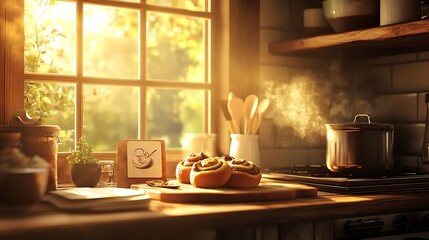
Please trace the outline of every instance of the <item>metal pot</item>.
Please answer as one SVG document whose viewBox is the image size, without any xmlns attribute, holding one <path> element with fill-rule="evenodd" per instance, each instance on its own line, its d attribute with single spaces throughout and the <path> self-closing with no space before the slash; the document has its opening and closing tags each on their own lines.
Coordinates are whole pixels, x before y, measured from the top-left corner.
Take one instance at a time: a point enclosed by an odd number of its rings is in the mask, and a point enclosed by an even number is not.
<svg viewBox="0 0 429 240">
<path fill-rule="evenodd" d="M 393 125 L 389 124 L 372 123 L 369 114 L 357 114 L 353 122 L 342 124 L 326 124 L 327 134 L 327 144 L 326 163 L 328 168 L 334 172 L 339 172 L 356 176 L 387 176 L 391 174 L 393 166 L 392 154 L 393 152 Z"/>
</svg>

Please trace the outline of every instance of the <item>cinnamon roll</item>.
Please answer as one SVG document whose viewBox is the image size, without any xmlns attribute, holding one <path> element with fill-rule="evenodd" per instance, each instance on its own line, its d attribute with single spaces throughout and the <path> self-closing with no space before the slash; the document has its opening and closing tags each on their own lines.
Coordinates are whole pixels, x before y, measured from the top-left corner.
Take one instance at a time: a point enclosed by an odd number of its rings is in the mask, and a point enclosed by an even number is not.
<svg viewBox="0 0 429 240">
<path fill-rule="evenodd" d="M 235 159 L 235 157 L 228 155 L 223 155 L 221 158 L 226 161 L 230 161 L 234 159 Z"/>
<path fill-rule="evenodd" d="M 250 188 L 258 186 L 260 182 L 262 174 L 260 169 L 257 165 L 250 161 L 243 159 L 236 158 L 227 162 L 231 168 L 232 173 L 230 178 L 228 182 L 226 183 L 225 187 L 236 188 Z"/>
<path fill-rule="evenodd" d="M 208 156 L 202 152 L 198 152 L 200 153 L 193 153 L 185 157 L 185 159 L 179 162 L 176 167 L 176 179 L 181 183 L 190 183 L 190 174 L 193 164 L 201 160 L 208 158 Z"/>
<path fill-rule="evenodd" d="M 190 179 L 191 183 L 194 187 L 205 188 L 215 188 L 224 186 L 228 181 L 231 175 L 231 169 L 226 161 L 218 157 L 213 157 L 215 158 L 210 158 L 199 161 L 193 165 L 190 175 Z"/>
</svg>

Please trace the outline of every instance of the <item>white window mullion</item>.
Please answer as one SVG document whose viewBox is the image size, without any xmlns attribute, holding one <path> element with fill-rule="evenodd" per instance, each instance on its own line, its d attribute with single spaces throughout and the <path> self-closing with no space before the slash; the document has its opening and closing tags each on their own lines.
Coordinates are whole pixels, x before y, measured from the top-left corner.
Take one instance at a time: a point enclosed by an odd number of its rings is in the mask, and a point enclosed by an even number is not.
<svg viewBox="0 0 429 240">
<path fill-rule="evenodd" d="M 144 9 L 140 9 L 140 38 L 139 44 L 140 48 L 140 67 L 139 71 L 140 83 L 140 95 L 139 93 L 140 98 L 139 100 L 140 104 L 139 108 L 140 112 L 139 127 L 139 139 L 145 139 L 147 135 L 146 116 L 147 116 L 146 107 L 146 96 L 147 86 L 144 85 L 147 81 L 146 76 L 146 27 L 147 11 Z M 145 3 L 145 0 L 141 0 L 142 3 Z"/>
<path fill-rule="evenodd" d="M 83 76 L 83 23 L 84 19 L 83 8 L 84 8 L 82 0 L 80 0 L 75 4 L 77 4 L 76 13 L 77 14 L 76 19 L 76 52 L 77 50 L 76 57 L 76 111 L 75 115 L 76 120 L 75 125 L 76 123 L 75 129 L 76 133 L 75 134 L 75 140 L 79 139 L 83 133 L 83 80 L 82 82 Z"/>
</svg>

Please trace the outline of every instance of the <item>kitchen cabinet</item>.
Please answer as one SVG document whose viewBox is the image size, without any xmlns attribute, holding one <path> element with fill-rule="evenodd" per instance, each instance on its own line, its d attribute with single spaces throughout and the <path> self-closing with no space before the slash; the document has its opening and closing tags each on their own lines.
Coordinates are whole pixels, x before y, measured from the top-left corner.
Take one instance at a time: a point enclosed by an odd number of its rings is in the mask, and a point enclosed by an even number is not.
<svg viewBox="0 0 429 240">
<path fill-rule="evenodd" d="M 330 58 L 334 57 L 342 59 L 354 59 L 379 56 L 382 55 L 397 54 L 421 51 L 429 50 L 429 20 L 418 21 L 372 28 L 341 33 L 324 35 L 306 38 L 286 40 L 279 42 L 274 42 L 269 45 L 269 50 L 270 54 L 291 56 L 320 58 Z"/>
</svg>

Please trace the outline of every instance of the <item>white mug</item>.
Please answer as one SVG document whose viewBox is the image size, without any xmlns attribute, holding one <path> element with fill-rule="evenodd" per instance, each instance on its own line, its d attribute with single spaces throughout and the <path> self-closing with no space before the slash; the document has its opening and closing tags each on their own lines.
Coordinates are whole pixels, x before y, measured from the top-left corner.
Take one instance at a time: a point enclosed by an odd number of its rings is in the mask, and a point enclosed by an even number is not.
<svg viewBox="0 0 429 240">
<path fill-rule="evenodd" d="M 310 9 L 304 9 L 303 16 L 304 27 L 329 27 L 329 24 L 326 19 L 324 15 L 323 10 L 322 8 L 314 8 Z"/>
</svg>

